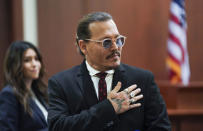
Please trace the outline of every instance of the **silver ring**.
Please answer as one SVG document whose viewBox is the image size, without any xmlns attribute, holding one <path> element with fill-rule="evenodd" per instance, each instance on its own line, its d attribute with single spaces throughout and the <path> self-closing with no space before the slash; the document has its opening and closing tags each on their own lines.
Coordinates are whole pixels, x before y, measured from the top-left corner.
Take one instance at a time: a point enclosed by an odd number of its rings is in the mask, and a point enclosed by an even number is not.
<svg viewBox="0 0 203 131">
<path fill-rule="evenodd" d="M 130 93 L 130 97 L 133 98 L 135 96 L 135 92 L 134 91 Z"/>
<path fill-rule="evenodd" d="M 129 102 L 131 104 L 132 104 L 136 101 L 134 99 L 130 99 Z"/>
</svg>

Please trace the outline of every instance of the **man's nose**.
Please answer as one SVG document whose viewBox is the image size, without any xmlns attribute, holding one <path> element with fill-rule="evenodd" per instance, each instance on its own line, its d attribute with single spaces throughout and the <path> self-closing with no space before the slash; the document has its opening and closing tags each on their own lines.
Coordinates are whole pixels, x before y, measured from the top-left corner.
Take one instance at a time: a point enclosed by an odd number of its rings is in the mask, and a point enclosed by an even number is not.
<svg viewBox="0 0 203 131">
<path fill-rule="evenodd" d="M 112 41 L 112 44 L 111 49 L 115 49 L 113 50 L 118 49 L 118 44 L 117 46 L 116 41 Z"/>
</svg>

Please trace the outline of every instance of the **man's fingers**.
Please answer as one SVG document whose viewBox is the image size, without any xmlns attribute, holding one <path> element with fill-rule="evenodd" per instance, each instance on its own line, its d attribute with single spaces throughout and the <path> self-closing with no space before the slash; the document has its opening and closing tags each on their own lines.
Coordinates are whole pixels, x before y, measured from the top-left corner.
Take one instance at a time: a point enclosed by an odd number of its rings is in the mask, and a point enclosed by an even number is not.
<svg viewBox="0 0 203 131">
<path fill-rule="evenodd" d="M 141 95 L 136 96 L 130 99 L 134 102 L 135 102 L 143 98 L 143 97 L 142 93 Z"/>
<path fill-rule="evenodd" d="M 134 84 L 129 87 L 128 88 L 128 93 L 129 93 L 134 90 L 137 86 L 138 85 Z"/>
<path fill-rule="evenodd" d="M 132 85 L 124 90 L 125 93 L 128 94 L 134 90 L 137 86 L 135 83 L 134 85 Z"/>
<path fill-rule="evenodd" d="M 108 94 L 107 98 L 111 100 L 113 98 L 119 97 L 117 96 L 120 94 L 116 93 L 120 90 L 121 86 L 121 82 L 118 82 L 114 89 Z"/>
<path fill-rule="evenodd" d="M 142 89 L 138 88 L 137 89 L 133 91 L 129 94 L 130 96 L 130 98 L 132 98 L 137 95 L 137 94 L 141 92 L 141 90 Z"/>
<path fill-rule="evenodd" d="M 129 109 L 136 108 L 136 107 L 140 107 L 141 105 L 141 103 L 135 103 L 137 104 L 133 104 L 129 105 Z"/>
<path fill-rule="evenodd" d="M 118 82 L 114 89 L 113 88 L 112 92 L 116 93 L 120 90 L 121 86 L 121 82 Z"/>
</svg>

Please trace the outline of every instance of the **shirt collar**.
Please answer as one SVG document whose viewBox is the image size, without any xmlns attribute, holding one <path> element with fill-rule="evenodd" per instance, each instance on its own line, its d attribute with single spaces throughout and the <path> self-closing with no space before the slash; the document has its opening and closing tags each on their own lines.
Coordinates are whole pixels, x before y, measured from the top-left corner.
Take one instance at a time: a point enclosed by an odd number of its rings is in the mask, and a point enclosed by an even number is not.
<svg viewBox="0 0 203 131">
<path fill-rule="evenodd" d="M 90 66 L 88 62 L 86 61 L 88 60 L 85 61 L 87 69 L 89 72 L 90 76 L 94 76 L 98 73 L 99 73 L 101 72 L 97 70 Z M 104 71 L 109 75 L 110 73 L 110 75 L 114 73 L 115 72 L 112 68 L 112 70 Z"/>
</svg>

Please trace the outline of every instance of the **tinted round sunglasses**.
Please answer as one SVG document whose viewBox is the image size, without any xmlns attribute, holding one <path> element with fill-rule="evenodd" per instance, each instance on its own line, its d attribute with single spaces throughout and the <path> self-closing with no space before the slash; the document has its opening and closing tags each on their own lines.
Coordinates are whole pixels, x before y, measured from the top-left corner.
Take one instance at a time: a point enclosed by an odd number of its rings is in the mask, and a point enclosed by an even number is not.
<svg viewBox="0 0 203 131">
<path fill-rule="evenodd" d="M 106 49 L 111 47 L 114 41 L 115 41 L 117 46 L 120 47 L 124 46 L 126 37 L 121 35 L 119 35 L 115 40 L 108 38 L 101 40 L 86 39 L 85 40 L 99 43 L 102 43 L 102 46 Z"/>
</svg>

